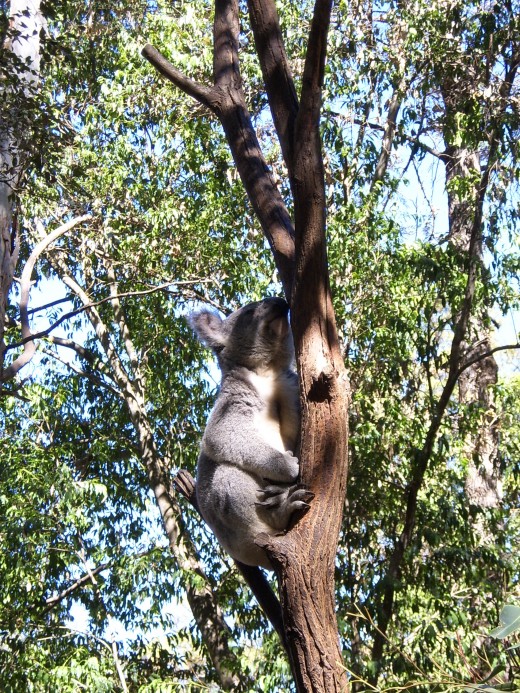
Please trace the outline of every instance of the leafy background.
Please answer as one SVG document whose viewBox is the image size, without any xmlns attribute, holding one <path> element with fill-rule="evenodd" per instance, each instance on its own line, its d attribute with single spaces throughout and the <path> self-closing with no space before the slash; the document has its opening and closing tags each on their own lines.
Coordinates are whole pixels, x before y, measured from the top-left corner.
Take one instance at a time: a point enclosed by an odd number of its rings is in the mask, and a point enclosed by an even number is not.
<svg viewBox="0 0 520 693">
<path fill-rule="evenodd" d="M 182 504 L 179 546 L 191 541 L 207 577 L 191 572 L 180 548 L 171 552 L 143 465 L 139 426 L 149 431 L 157 455 L 172 476 L 180 467 L 194 471 L 199 439 L 219 379 L 215 367 L 187 328 L 184 316 L 201 302 L 227 313 L 246 301 L 281 292 L 267 245 L 249 206 L 221 130 L 215 118 L 155 74 L 139 53 L 145 40 L 159 47 L 181 71 L 204 83 L 212 79 L 211 2 L 82 2 L 60 0 L 42 5 L 47 22 L 38 94 L 22 103 L 27 125 L 27 172 L 17 201 L 24 261 L 42 233 L 85 211 L 93 218 L 61 238 L 38 263 L 32 301 L 34 329 L 43 329 L 82 305 L 82 294 L 98 313 L 78 312 L 40 341 L 38 354 L 19 382 L 7 385 L 0 406 L 0 593 L 0 680 L 4 691 L 218 690 L 221 683 L 186 601 L 188 588 L 208 584 L 225 615 L 238 690 L 293 690 L 281 646 L 229 560 L 190 509 Z M 487 133 L 496 125 L 503 64 L 518 47 L 518 4 L 418 0 L 408 3 L 336 3 L 331 28 L 322 124 L 328 192 L 329 261 L 340 334 L 354 389 L 351 419 L 351 473 L 336 567 L 340 635 L 354 690 L 472 690 L 480 686 L 517 691 L 520 670 L 513 629 L 505 640 L 489 637 L 505 603 L 513 611 L 519 603 L 520 380 L 514 351 L 501 361 L 491 410 L 497 427 L 501 500 L 494 508 L 469 504 L 465 485 L 471 462 L 467 444 L 489 412 L 452 394 L 418 497 L 416 526 L 397 581 L 388 570 L 401 531 L 407 489 L 446 377 L 450 338 L 467 278 L 467 261 L 450 238 L 448 201 L 440 152 L 451 146 L 488 156 Z M 500 111 L 499 151 L 485 202 L 482 265 L 473 310 L 491 331 L 518 311 L 518 86 L 515 82 L 509 105 Z M 244 9 L 240 59 L 248 101 L 266 156 L 290 207 L 289 193 Z M 301 75 L 311 4 L 279 2 L 281 23 L 297 84 Z M 401 101 L 391 156 L 382 180 L 375 180 L 389 102 L 396 93 Z M 381 659 L 372 656 L 390 579 L 395 600 Z M 463 202 L 472 192 L 471 176 L 452 177 L 450 195 Z M 131 390 L 141 398 L 139 425 L 130 410 Z M 18 319 L 16 287 L 8 310 Z M 20 332 L 13 326 L 7 340 L 16 345 Z"/>
</svg>

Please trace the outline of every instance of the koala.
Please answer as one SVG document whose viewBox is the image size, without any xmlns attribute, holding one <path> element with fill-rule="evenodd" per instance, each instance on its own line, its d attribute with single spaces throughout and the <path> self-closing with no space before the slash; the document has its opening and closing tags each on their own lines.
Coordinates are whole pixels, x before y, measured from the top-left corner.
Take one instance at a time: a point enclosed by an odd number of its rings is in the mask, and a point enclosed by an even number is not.
<svg viewBox="0 0 520 693">
<path fill-rule="evenodd" d="M 293 454 L 299 433 L 300 413 L 297 375 L 291 368 L 294 356 L 292 335 L 288 320 L 289 305 L 281 298 L 268 298 L 242 307 L 223 320 L 216 313 L 206 310 L 190 314 L 188 321 L 203 344 L 212 349 L 217 358 L 222 375 L 220 390 L 204 431 L 197 465 L 196 494 L 199 510 L 223 547 L 233 558 L 245 564 L 272 568 L 264 551 L 255 544 L 255 537 L 261 532 L 274 536 L 285 531 L 294 512 L 307 510 L 313 495 L 305 486 L 296 482 L 299 472 L 299 461 Z"/>
</svg>

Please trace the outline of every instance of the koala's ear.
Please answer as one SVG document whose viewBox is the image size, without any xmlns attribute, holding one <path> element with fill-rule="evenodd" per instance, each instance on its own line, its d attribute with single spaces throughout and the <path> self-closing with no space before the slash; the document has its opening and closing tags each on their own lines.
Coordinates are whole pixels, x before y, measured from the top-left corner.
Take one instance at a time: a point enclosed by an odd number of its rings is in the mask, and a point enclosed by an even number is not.
<svg viewBox="0 0 520 693">
<path fill-rule="evenodd" d="M 225 345 L 225 340 L 222 328 L 223 322 L 219 315 L 214 312 L 206 310 L 192 313 L 188 316 L 188 322 L 203 344 L 218 353 Z"/>
</svg>

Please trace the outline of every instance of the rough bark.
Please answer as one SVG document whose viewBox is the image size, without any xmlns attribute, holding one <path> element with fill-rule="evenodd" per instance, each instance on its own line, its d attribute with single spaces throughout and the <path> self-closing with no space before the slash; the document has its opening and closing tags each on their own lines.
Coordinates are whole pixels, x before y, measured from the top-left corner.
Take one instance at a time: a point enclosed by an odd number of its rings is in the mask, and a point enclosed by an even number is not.
<svg viewBox="0 0 520 693">
<path fill-rule="evenodd" d="M 334 602 L 334 565 L 346 487 L 348 431 L 348 385 L 338 341 L 328 277 L 325 235 L 326 200 L 319 123 L 327 34 L 331 2 L 317 2 L 310 33 L 299 110 L 296 118 L 293 147 L 294 155 L 289 171 L 292 182 L 295 212 L 296 257 L 295 277 L 291 302 L 292 324 L 300 381 L 302 413 L 300 459 L 302 479 L 316 495 L 309 512 L 283 540 L 269 542 L 268 552 L 277 569 L 284 619 L 297 688 L 301 691 L 345 691 L 348 687 L 342 660 Z"/>
<path fill-rule="evenodd" d="M 9 29 L 3 46 L 12 54 L 11 68 L 17 73 L 10 76 L 11 86 L 0 86 L 0 100 L 4 101 L 0 121 L 0 373 L 3 369 L 5 349 L 4 337 L 5 331 L 7 300 L 12 284 L 19 251 L 16 223 L 13 223 L 13 212 L 14 198 L 23 170 L 25 155 L 23 140 L 25 135 L 23 121 L 20 115 L 24 106 L 23 101 L 29 97 L 38 79 L 40 56 L 40 34 L 43 24 L 42 16 L 40 12 L 40 0 L 11 0 L 9 14 Z M 16 80 L 19 84 L 14 88 Z"/>
<path fill-rule="evenodd" d="M 282 41 L 275 4 L 272 0 L 251 0 L 248 5 L 270 106 L 287 167 L 294 200 L 295 216 L 294 227 L 260 150 L 244 98 L 238 60 L 239 15 L 237 0 L 216 0 L 214 31 L 214 87 L 200 86 L 183 76 L 149 45 L 142 53 L 172 82 L 212 110 L 220 119 L 242 180 L 254 210 L 271 245 L 274 257 L 291 309 L 291 316 L 300 380 L 302 414 L 300 458 L 302 479 L 316 495 L 309 512 L 282 538 L 259 537 L 258 541 L 268 553 L 275 566 L 279 583 L 285 633 L 293 674 L 299 691 L 343 691 L 348 689 L 339 640 L 334 603 L 334 563 L 346 485 L 348 384 L 338 342 L 329 285 L 325 239 L 325 194 L 319 123 L 327 36 L 331 7 L 330 0 L 316 2 L 308 44 L 300 104 L 297 99 Z"/>
</svg>

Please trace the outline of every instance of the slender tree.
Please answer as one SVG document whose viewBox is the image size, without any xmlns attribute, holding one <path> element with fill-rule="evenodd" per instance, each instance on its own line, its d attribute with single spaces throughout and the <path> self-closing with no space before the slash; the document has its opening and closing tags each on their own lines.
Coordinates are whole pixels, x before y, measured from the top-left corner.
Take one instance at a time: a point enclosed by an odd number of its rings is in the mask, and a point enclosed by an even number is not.
<svg viewBox="0 0 520 693">
<path fill-rule="evenodd" d="M 2 99 L 2 110 L 0 114 L 0 374 L 3 369 L 5 347 L 4 338 L 7 298 L 11 288 L 19 251 L 19 240 L 16 220 L 13 216 L 15 197 L 26 162 L 29 144 L 27 136 L 30 125 L 31 102 L 38 79 L 40 60 L 40 34 L 43 24 L 39 0 L 10 0 L 8 17 L 4 16 L 5 24 L 0 46 L 5 72 L 0 92 Z"/>
<path fill-rule="evenodd" d="M 484 262 L 485 204 L 489 197 L 493 170 L 500 168 L 506 142 L 512 91 L 520 63 L 520 46 L 514 11 L 511 5 L 491 12 L 484 8 L 465 8 L 455 3 L 442 19 L 442 29 L 452 38 L 456 47 L 448 58 L 440 56 L 432 45 L 428 46 L 429 73 L 424 90 L 435 90 L 432 98 L 439 107 L 436 113 L 429 111 L 425 99 L 421 127 L 425 133 L 441 126 L 444 150 L 428 153 L 439 158 L 445 169 L 445 185 L 448 200 L 449 250 L 454 253 L 465 277 L 464 292 L 457 296 L 452 307 L 453 332 L 448 364 L 447 380 L 435 405 L 429 429 L 422 447 L 414 456 L 412 477 L 407 488 L 403 527 L 390 558 L 372 653 L 374 661 L 380 662 L 390 622 L 394 615 L 394 599 L 396 586 L 402 578 L 405 554 L 414 540 L 419 491 L 432 462 L 434 447 L 445 412 L 453 392 L 458 388 L 458 399 L 463 407 L 476 408 L 477 418 L 466 437 L 464 449 L 468 459 L 468 469 L 465 484 L 467 503 L 479 509 L 498 508 L 501 498 L 500 462 L 498 456 L 498 428 L 493 389 L 497 382 L 497 365 L 492 350 L 489 327 L 490 323 L 487 300 L 477 297 L 478 290 L 485 295 L 488 277 Z M 486 93 L 488 99 L 484 107 L 479 102 L 479 93 Z M 487 230 L 491 245 L 494 231 L 490 223 Z M 371 683 L 377 683 L 377 672 Z"/>
</svg>

